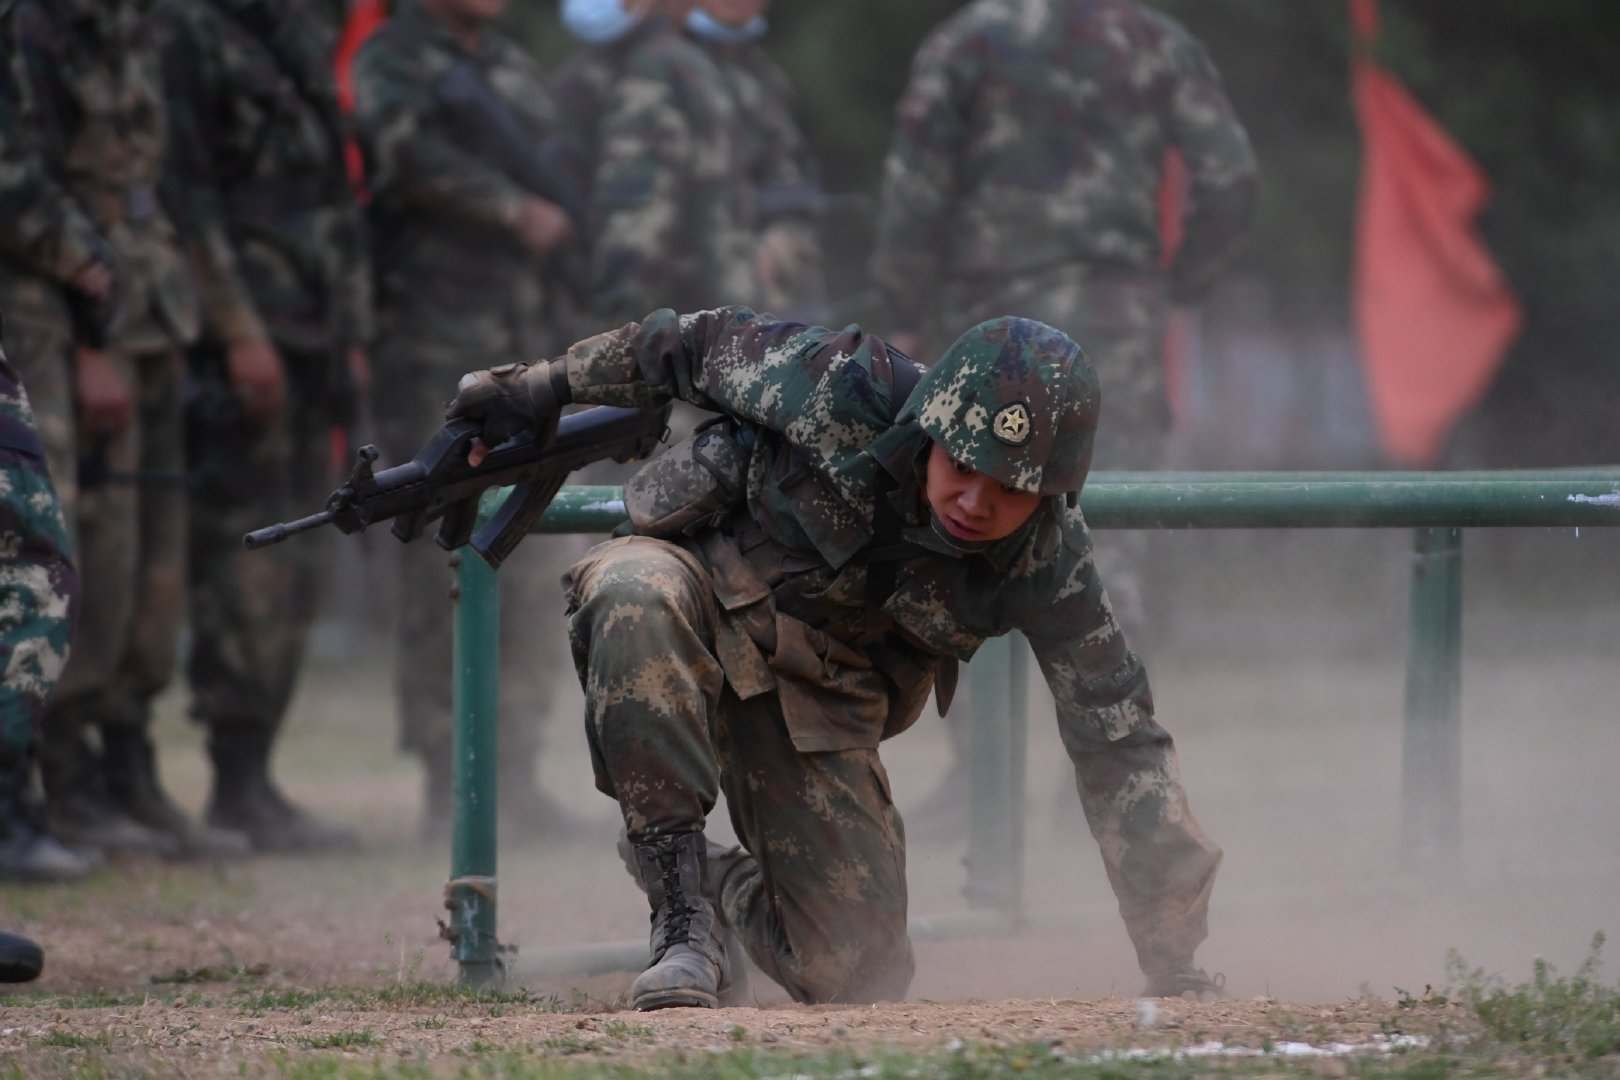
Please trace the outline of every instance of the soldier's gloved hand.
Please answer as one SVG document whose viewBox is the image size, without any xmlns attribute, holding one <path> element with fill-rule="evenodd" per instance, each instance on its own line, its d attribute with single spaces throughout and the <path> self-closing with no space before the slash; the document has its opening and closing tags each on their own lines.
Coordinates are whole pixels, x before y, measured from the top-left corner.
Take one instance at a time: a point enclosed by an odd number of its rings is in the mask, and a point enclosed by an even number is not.
<svg viewBox="0 0 1620 1080">
<path fill-rule="evenodd" d="M 469 453 L 469 463 L 477 467 L 491 448 L 522 432 L 532 431 L 543 446 L 554 436 L 562 407 L 572 401 L 564 363 L 560 361 L 544 361 L 531 364 L 515 363 L 465 374 L 460 381 L 457 394 L 446 410 L 447 420 L 463 419 L 481 422 L 480 436 Z"/>
</svg>

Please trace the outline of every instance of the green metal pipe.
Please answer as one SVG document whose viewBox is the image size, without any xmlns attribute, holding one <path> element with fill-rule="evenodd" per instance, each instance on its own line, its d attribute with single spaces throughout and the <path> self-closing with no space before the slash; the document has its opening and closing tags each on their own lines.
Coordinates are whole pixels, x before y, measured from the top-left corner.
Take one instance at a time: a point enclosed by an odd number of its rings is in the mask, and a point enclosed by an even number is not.
<svg viewBox="0 0 1620 1080">
<path fill-rule="evenodd" d="M 1462 584 L 1462 533 L 1455 528 L 1416 529 L 1411 572 L 1402 769 L 1402 845 L 1405 858 L 1429 864 L 1455 856 L 1461 844 L 1461 720 L 1460 697 Z"/>
<path fill-rule="evenodd" d="M 1565 479 L 1450 479 L 1451 474 L 1321 473 L 1299 481 L 1280 473 L 1266 479 L 1218 479 L 1226 474 L 1208 474 L 1209 479 L 1182 480 L 1156 478 L 1116 480 L 1111 473 L 1095 473 L 1081 497 L 1088 525 L 1100 528 L 1275 528 L 1620 526 L 1620 469 L 1608 475 Z M 608 532 L 625 518 L 621 494 L 617 487 L 566 487 L 536 526 L 542 532 Z"/>
<path fill-rule="evenodd" d="M 1027 759 L 1026 647 L 1020 635 L 1010 634 L 985 642 L 968 670 L 970 716 L 968 725 L 969 805 L 966 898 L 971 909 L 1017 918 L 1022 913 L 1024 898 L 1024 814 Z"/>
<path fill-rule="evenodd" d="M 451 915 L 444 934 L 452 942 L 452 956 L 459 964 L 462 983 L 479 987 L 498 986 L 503 980 L 502 952 L 496 933 L 497 897 L 497 777 L 498 739 L 497 708 L 499 603 L 496 573 L 468 549 L 452 557 L 457 579 L 454 591 L 453 666 L 452 796 L 453 802 L 451 877 L 445 888 L 445 905 Z"/>
</svg>

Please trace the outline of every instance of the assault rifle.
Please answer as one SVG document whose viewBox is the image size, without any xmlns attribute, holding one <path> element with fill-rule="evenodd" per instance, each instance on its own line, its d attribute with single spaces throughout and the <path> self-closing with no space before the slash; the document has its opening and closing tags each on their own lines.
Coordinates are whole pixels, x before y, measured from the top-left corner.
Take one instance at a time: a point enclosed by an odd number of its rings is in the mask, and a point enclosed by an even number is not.
<svg viewBox="0 0 1620 1080">
<path fill-rule="evenodd" d="M 290 536 L 330 524 L 348 535 L 385 520 L 392 520 L 392 534 L 405 543 L 420 538 L 429 522 L 439 521 L 435 541 L 447 551 L 470 543 L 492 568 L 498 568 L 527 533 L 574 469 L 605 459 L 625 462 L 648 456 L 667 431 L 668 406 L 657 412 L 601 406 L 562 417 L 555 438 L 542 448 L 528 435 L 520 435 L 492 449 L 479 466 L 469 466 L 466 455 L 480 428 L 476 422 L 462 420 L 447 422 L 409 462 L 377 472 L 372 471 L 380 452 L 370 444 L 360 449 L 350 478 L 330 496 L 324 510 L 304 518 L 255 530 L 244 537 L 244 546 L 253 550 L 283 541 Z M 475 530 L 480 495 L 489 488 L 508 485 L 515 487 L 494 516 Z"/>
</svg>

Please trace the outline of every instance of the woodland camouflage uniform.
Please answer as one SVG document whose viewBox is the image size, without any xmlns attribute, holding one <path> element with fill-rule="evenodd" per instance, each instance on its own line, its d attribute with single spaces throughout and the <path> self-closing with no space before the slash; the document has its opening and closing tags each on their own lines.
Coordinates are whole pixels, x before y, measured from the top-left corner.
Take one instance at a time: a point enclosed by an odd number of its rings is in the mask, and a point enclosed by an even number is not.
<svg viewBox="0 0 1620 1080">
<path fill-rule="evenodd" d="M 737 133 L 747 180 L 754 193 L 756 244 L 774 270 L 774 281 L 761 277 L 756 305 L 787 318 L 821 321 L 827 300 L 821 265 L 822 255 L 817 226 L 823 212 L 819 173 L 811 149 L 796 116 L 796 94 L 787 76 L 756 41 L 723 42 L 704 39 L 701 44 L 724 77 L 737 107 Z"/>
<path fill-rule="evenodd" d="M 568 607 L 598 787 L 620 801 L 631 844 L 648 851 L 701 830 L 721 790 L 748 855 L 709 861 L 717 907 L 758 965 L 802 1001 L 860 1001 L 902 996 L 911 977 L 902 828 L 877 747 L 915 722 L 937 678 L 947 697 L 955 667 L 990 637 L 1020 629 L 1028 638 L 1056 700 L 1058 728 L 1141 965 L 1155 979 L 1187 968 L 1206 931 L 1207 906 L 1220 853 L 1189 813 L 1171 737 L 1157 722 L 1144 669 L 1126 645 L 1099 580 L 1083 515 L 1056 493 L 1012 536 L 967 550 L 936 533 L 922 490 L 922 466 L 940 423 L 986 428 L 990 420 L 971 386 L 1025 401 L 1028 467 L 1005 478 L 1026 491 L 1079 485 L 1085 450 L 1051 441 L 1051 431 L 1080 409 L 1095 417 L 1095 376 L 1075 368 L 1090 400 L 1066 399 L 1054 384 L 1053 344 L 1069 349 L 1065 364 L 1085 365 L 1077 347 L 1052 329 L 1017 319 L 1018 333 L 988 327 L 988 349 L 961 369 L 966 381 L 919 385 L 902 404 L 895 390 L 905 358 L 854 326 L 840 332 L 775 321 L 736 307 L 680 316 L 669 310 L 574 345 L 561 361 L 573 402 L 653 408 L 677 398 L 757 426 L 745 502 L 720 523 L 674 539 L 630 536 L 595 547 L 570 573 Z M 885 565 L 870 558 L 897 536 L 903 556 Z"/>
<path fill-rule="evenodd" d="M 45 761 L 54 817 L 59 793 L 85 784 L 88 755 L 81 733 L 94 722 L 106 733 L 140 725 L 147 703 L 168 680 L 174 662 L 183 603 L 185 494 L 177 479 L 184 467 L 181 428 L 182 346 L 194 339 L 197 325 L 196 297 L 178 240 L 157 195 L 167 133 L 155 53 L 139 30 L 136 4 L 120 0 L 14 0 L 0 25 L 3 156 L 10 164 L 0 178 L 0 307 L 6 314 L 12 354 L 27 385 L 62 499 L 83 583 L 83 607 L 73 654 L 51 703 L 45 727 Z M 114 438 L 75 429 L 73 377 L 75 347 L 101 347 L 135 393 L 137 415 L 128 429 Z M 97 263 L 113 272 L 112 310 L 99 311 L 67 283 L 80 271 Z M 115 480 L 91 486 L 78 471 L 81 458 L 92 471 L 158 476 L 157 484 Z"/>
<path fill-rule="evenodd" d="M 161 0 L 151 16 L 160 42 L 174 144 L 173 202 L 184 220 L 202 297 L 205 336 L 189 357 L 197 387 L 192 424 L 195 477 L 189 560 L 192 642 L 188 666 L 195 716 L 208 727 L 217 780 L 235 786 L 227 759 L 267 756 L 294 691 L 326 558 L 319 543 L 248 553 L 239 538 L 262 522 L 296 516 L 328 493 L 328 433 L 349 407 L 346 353 L 369 338 L 369 285 L 359 209 L 348 180 L 342 147 L 345 133 L 331 64 L 337 33 L 324 8 L 308 0 Z M 262 429 L 238 405 L 224 368 L 228 347 L 269 341 L 281 359 L 288 388 L 284 408 Z M 261 847 L 291 838 L 260 827 L 246 830 Z M 222 816 L 217 798 L 210 816 Z"/>
<path fill-rule="evenodd" d="M 986 317 L 1015 312 L 1060 327 L 1079 341 L 1095 363 L 1109 404 L 1098 435 L 1097 466 L 1106 469 L 1161 468 L 1170 423 L 1160 347 L 1170 305 L 1198 300 L 1232 256 L 1252 214 L 1256 189 L 1255 164 L 1247 137 L 1203 48 L 1177 22 L 1133 0 L 978 0 L 934 30 L 915 59 L 886 166 L 873 272 L 901 329 L 924 332 L 936 348 Z M 1179 150 L 1191 179 L 1182 241 L 1167 271 L 1162 264 L 1158 196 L 1169 150 Z M 1129 558 L 1108 573 L 1131 624 L 1141 609 L 1138 566 Z"/>
<path fill-rule="evenodd" d="M 469 53 L 451 31 L 409 2 L 364 44 L 354 64 L 357 128 L 366 157 L 372 216 L 378 334 L 372 354 L 377 380 L 375 399 L 385 450 L 393 462 L 408 460 L 442 420 L 447 385 L 467 369 L 553 353 L 564 340 L 553 328 L 556 302 L 539 259 L 524 248 L 516 235 L 520 208 L 532 194 L 457 143 L 455 126 L 436 98 L 435 87 L 455 65 L 468 61 L 537 138 L 558 127 L 559 116 L 537 65 L 520 47 L 488 26 L 480 30 L 477 52 Z M 446 555 L 430 542 L 401 548 L 398 684 L 403 747 L 422 756 L 428 768 L 430 811 L 448 812 L 451 717 L 451 578 Z M 524 611 L 556 603 L 558 560 L 547 552 L 563 540 L 527 545 L 502 570 L 502 700 L 502 803 L 532 790 L 539 723 L 558 667 L 567 670 L 562 643 L 524 616 Z M 554 668 L 534 660 L 539 655 L 556 656 Z"/>
<path fill-rule="evenodd" d="M 727 82 L 708 54 L 663 16 L 645 19 L 616 43 L 588 50 L 565 71 L 563 101 L 571 117 L 588 116 L 591 132 L 592 256 L 588 319 L 595 326 L 628 323 L 662 304 L 689 311 L 755 297 L 759 287 L 754 271 L 755 218 L 740 137 L 741 117 Z M 576 112 L 576 103 L 600 101 L 596 113 Z"/>
</svg>

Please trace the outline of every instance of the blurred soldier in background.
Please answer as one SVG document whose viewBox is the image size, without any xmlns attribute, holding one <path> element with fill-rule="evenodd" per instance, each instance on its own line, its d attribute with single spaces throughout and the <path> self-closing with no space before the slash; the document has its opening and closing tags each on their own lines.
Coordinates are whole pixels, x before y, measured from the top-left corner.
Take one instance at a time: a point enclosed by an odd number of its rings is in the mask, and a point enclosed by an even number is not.
<svg viewBox="0 0 1620 1080">
<path fill-rule="evenodd" d="M 1173 20 L 1133 0 L 978 0 L 934 30 L 915 58 L 886 165 L 872 272 L 896 319 L 895 344 L 922 358 L 984 318 L 1011 312 L 1060 327 L 1082 344 L 1097 370 L 1108 405 L 1095 447 L 1097 468 L 1136 470 L 1162 467 L 1170 426 L 1161 344 L 1171 305 L 1197 302 L 1233 255 L 1252 217 L 1258 180 L 1249 141 L 1202 46 Z M 1146 533 L 1113 536 L 1100 557 L 1120 621 L 1137 641 L 1145 638 L 1144 564 Z M 1159 197 L 1171 151 L 1179 153 L 1189 177 L 1188 208 L 1173 260 L 1162 260 Z M 959 765 L 939 793 L 954 797 L 962 785 Z M 959 745 L 961 721 L 950 725 Z"/>
<path fill-rule="evenodd" d="M 695 8 L 693 0 L 568 0 L 561 7 L 564 24 L 592 47 L 566 65 L 555 82 L 559 104 L 570 126 L 580 130 L 590 150 L 591 262 L 586 321 L 591 326 L 621 325 L 663 305 L 691 311 L 757 297 L 755 214 L 741 135 L 744 119 L 724 73 L 682 27 Z"/>
<path fill-rule="evenodd" d="M 192 641 L 188 665 L 196 718 L 207 727 L 215 780 L 206 815 L 211 824 L 243 834 L 260 851 L 304 851 L 354 846 L 353 831 L 315 820 L 287 800 L 269 775 L 273 745 L 291 699 L 315 609 L 326 550 L 314 543 L 247 553 L 240 537 L 263 520 L 286 518 L 322 502 L 329 489 L 328 434 L 334 423 L 348 423 L 368 376 L 363 345 L 369 335 L 369 282 L 358 206 L 347 179 L 343 153 L 344 133 L 332 65 L 337 27 L 313 0 L 162 0 L 151 15 L 158 35 L 175 148 L 174 203 L 183 220 L 202 295 L 205 336 L 189 356 L 194 384 L 189 421 L 195 482 L 189 558 Z M 151 788 L 133 792 L 127 807 L 140 821 L 159 821 L 172 811 Z"/>
<path fill-rule="evenodd" d="M 560 121 L 540 72 L 528 54 L 488 24 L 504 10 L 504 0 L 411 0 L 366 42 L 354 64 L 356 116 L 372 198 L 377 297 L 376 400 L 388 454 L 395 463 L 410 458 L 442 420 L 444 388 L 465 370 L 543 356 L 560 345 L 547 302 L 558 278 L 546 270 L 584 228 L 563 208 L 569 179 L 523 153 L 546 145 Z M 547 544 L 535 543 L 508 562 L 502 573 L 501 755 L 499 784 L 503 809 L 529 829 L 558 831 L 566 816 L 534 787 L 538 728 L 555 682 L 568 668 L 563 642 L 526 613 L 556 603 L 560 568 L 546 558 Z M 451 624 L 445 554 L 429 541 L 403 547 L 398 681 L 403 747 L 421 756 L 426 770 L 428 831 L 447 829 L 450 804 Z M 555 666 L 535 662 L 537 656 L 555 656 Z"/>
<path fill-rule="evenodd" d="M 753 190 L 752 208 L 756 217 L 755 267 L 759 289 L 754 305 L 782 316 L 812 322 L 830 322 L 817 226 L 827 204 L 808 142 L 796 117 L 794 90 L 785 72 L 770 59 L 758 42 L 767 29 L 768 0 L 703 0 L 686 16 L 687 29 L 707 52 L 724 77 L 736 103 L 744 172 Z"/>
<path fill-rule="evenodd" d="M 177 818 L 156 829 L 133 821 L 112 801 L 86 733 L 99 726 L 109 774 L 120 783 L 156 783 L 138 752 L 146 743 L 147 705 L 172 675 L 183 603 L 185 504 L 181 415 L 184 347 L 197 333 L 194 285 L 157 192 L 167 128 L 154 52 L 138 33 L 134 0 L 19 0 L 2 6 L 3 92 L 12 119 L 0 131 L 12 162 L 0 176 L 0 303 L 10 324 L 12 353 L 32 396 L 48 458 L 59 485 L 83 583 L 78 637 L 45 721 L 42 759 L 51 823 L 63 840 L 104 848 L 177 852 L 196 848 L 197 830 Z"/>
<path fill-rule="evenodd" d="M 81 879 L 93 869 L 93 860 L 60 844 L 27 803 L 33 744 L 43 722 L 47 700 L 68 657 L 78 578 L 70 556 L 68 536 L 26 392 L 0 350 L 0 551 L 5 553 L 0 568 L 0 881 L 57 881 Z M 0 937 L 0 981 L 6 981 L 7 950 L 23 950 L 9 963 L 23 971 L 27 947 Z"/>
</svg>

